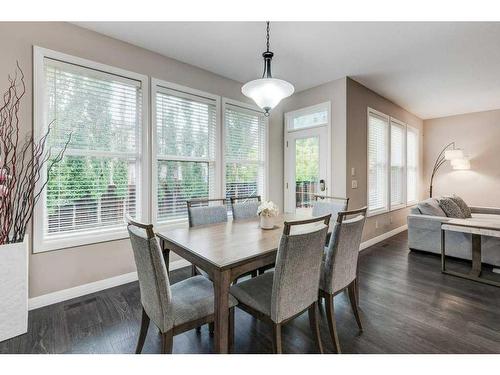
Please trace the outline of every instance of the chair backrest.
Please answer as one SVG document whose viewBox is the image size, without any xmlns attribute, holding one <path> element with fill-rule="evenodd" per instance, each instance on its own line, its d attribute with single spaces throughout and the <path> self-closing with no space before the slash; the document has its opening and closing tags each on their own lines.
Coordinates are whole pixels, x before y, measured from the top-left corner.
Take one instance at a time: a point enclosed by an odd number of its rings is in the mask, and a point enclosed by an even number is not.
<svg viewBox="0 0 500 375">
<path fill-rule="evenodd" d="M 261 196 L 257 196 L 239 197 L 231 197 L 231 206 L 232 210 L 233 220 L 239 220 L 252 218 L 258 216 L 257 211 L 259 206 L 261 202 Z"/>
<path fill-rule="evenodd" d="M 332 218 L 336 218 L 339 212 L 343 211 L 347 211 L 348 207 L 349 198 L 329 196 L 325 196 L 315 195 L 314 198 L 312 213 L 312 216 L 316 217 L 321 216 L 328 214 L 332 214 Z"/>
<path fill-rule="evenodd" d="M 322 217 L 307 220 L 292 222 L 285 222 L 284 230 L 280 242 L 277 255 L 273 282 L 271 306 L 271 318 L 276 324 L 293 317 L 307 308 L 318 299 L 318 289 L 324 245 L 331 215 L 326 215 Z M 290 234 L 292 226 L 302 226 L 307 225 L 308 231 L 294 231 L 294 234 Z"/>
<path fill-rule="evenodd" d="M 173 324 L 170 284 L 167 271 L 162 253 L 160 247 L 153 231 L 153 226 L 136 222 L 127 217 L 129 233 L 136 265 L 139 283 L 141 300 L 142 305 L 147 314 L 162 332 L 169 330 Z"/>
<path fill-rule="evenodd" d="M 227 222 L 227 210 L 225 204 L 226 200 L 224 198 L 216 199 L 195 199 L 186 201 L 187 205 L 189 222 L 189 226 L 192 227 L 203 225 Z M 212 203 L 216 203 L 218 202 L 222 204 L 216 205 L 211 205 Z"/>
<path fill-rule="evenodd" d="M 359 251 L 366 215 L 367 207 L 355 210 L 340 212 L 336 222 L 326 251 L 322 279 L 322 287 L 327 292 L 331 294 L 343 289 L 356 279 L 357 266 Z M 346 217 L 354 217 L 349 219 Z"/>
</svg>

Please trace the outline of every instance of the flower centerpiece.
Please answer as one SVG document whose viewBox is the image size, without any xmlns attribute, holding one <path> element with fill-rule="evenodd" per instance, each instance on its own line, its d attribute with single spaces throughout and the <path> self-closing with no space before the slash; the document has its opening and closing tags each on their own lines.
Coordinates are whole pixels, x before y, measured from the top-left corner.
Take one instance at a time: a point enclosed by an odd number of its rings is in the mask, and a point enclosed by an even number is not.
<svg viewBox="0 0 500 375">
<path fill-rule="evenodd" d="M 260 217 L 260 224 L 261 228 L 266 229 L 272 229 L 274 226 L 274 218 L 279 214 L 279 210 L 277 205 L 271 201 L 264 201 L 259 205 L 257 213 Z"/>
<path fill-rule="evenodd" d="M 31 123 L 21 127 L 21 102 L 26 92 L 24 75 L 18 64 L 15 76 L 8 76 L 8 87 L 2 96 L 3 100 L 0 104 L 0 341 L 19 335 L 27 331 L 28 313 L 28 242 L 26 233 L 33 215 L 33 210 L 47 183 L 47 177 L 53 167 L 62 159 L 69 141 L 62 149 L 54 151 L 48 146 L 48 137 L 52 123 L 47 125 L 40 139 L 36 140 L 31 132 L 24 138 L 22 133 L 31 129 Z"/>
</svg>

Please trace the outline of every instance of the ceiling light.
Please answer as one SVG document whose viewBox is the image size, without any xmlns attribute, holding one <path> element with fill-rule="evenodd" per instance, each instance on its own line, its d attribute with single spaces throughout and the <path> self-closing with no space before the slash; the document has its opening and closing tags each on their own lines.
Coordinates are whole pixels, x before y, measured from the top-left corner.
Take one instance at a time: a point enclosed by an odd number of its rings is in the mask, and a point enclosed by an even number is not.
<svg viewBox="0 0 500 375">
<path fill-rule="evenodd" d="M 272 78 L 271 67 L 271 60 L 274 55 L 273 52 L 269 51 L 269 22 L 267 22 L 267 47 L 266 52 L 263 53 L 264 63 L 264 72 L 262 78 L 251 81 L 242 86 L 242 93 L 246 96 L 254 100 L 257 105 L 265 111 L 266 116 L 268 116 L 270 111 L 283 99 L 293 94 L 294 90 L 294 86 L 288 82 L 280 79 Z"/>
</svg>

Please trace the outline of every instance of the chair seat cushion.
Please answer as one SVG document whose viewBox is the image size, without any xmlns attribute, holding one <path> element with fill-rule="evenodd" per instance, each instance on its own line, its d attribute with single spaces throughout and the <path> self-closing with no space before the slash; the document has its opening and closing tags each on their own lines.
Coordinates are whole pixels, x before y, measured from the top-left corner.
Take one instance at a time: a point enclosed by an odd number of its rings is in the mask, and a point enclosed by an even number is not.
<svg viewBox="0 0 500 375">
<path fill-rule="evenodd" d="M 259 276 L 236 284 L 231 287 L 230 292 L 238 301 L 268 316 L 271 316 L 271 302 L 274 272 L 275 271 L 270 271 Z"/>
<path fill-rule="evenodd" d="M 199 275 L 181 281 L 171 286 L 172 298 L 172 305 L 174 322 L 174 326 L 176 326 L 214 314 L 214 296 L 213 283 L 203 276 Z M 237 301 L 231 294 L 229 297 L 229 306 L 233 307 L 237 305 Z"/>
</svg>

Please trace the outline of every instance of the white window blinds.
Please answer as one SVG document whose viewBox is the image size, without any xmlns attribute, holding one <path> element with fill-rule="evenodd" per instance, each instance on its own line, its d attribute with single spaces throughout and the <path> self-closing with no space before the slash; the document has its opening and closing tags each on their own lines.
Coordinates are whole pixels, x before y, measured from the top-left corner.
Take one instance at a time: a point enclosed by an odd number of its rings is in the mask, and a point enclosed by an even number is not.
<svg viewBox="0 0 500 375">
<path fill-rule="evenodd" d="M 418 199 L 418 158 L 419 150 L 418 137 L 418 133 L 415 129 L 408 127 L 407 130 L 407 203 L 415 203 Z"/>
<path fill-rule="evenodd" d="M 368 119 L 368 210 L 372 212 L 388 210 L 388 160 L 389 156 L 388 151 L 388 138 L 389 122 L 388 118 L 377 114 L 373 112 L 369 112 Z"/>
<path fill-rule="evenodd" d="M 260 195 L 265 195 L 264 191 L 266 170 L 266 148 L 267 120 L 263 113 L 226 103 L 224 111 L 224 151 L 225 173 L 225 192 L 227 198 Z"/>
<path fill-rule="evenodd" d="M 63 160 L 51 170 L 43 199 L 44 228 L 43 237 L 47 239 L 66 233 L 82 233 L 120 226 L 124 226 L 124 218 L 127 213 L 134 217 L 139 211 L 139 193 L 136 180 L 140 175 L 140 147 L 142 116 L 142 89 L 140 81 L 47 58 L 44 58 L 44 103 L 45 123 L 54 122 L 48 141 L 54 152 L 64 146 L 71 133 L 71 140 Z"/>
<path fill-rule="evenodd" d="M 390 193 L 391 191 L 391 207 L 399 206 L 405 204 L 405 159 L 406 161 L 405 152 L 405 133 L 406 129 L 405 125 L 391 120 L 391 172 L 390 176 L 391 186 Z"/>
<path fill-rule="evenodd" d="M 216 143 L 217 107 L 215 100 L 175 90 L 159 87 L 155 97 L 156 126 L 157 190 L 157 222 L 164 222 L 187 217 L 186 200 L 197 198 L 207 198 L 214 195 L 215 187 L 215 147 Z"/>
</svg>

